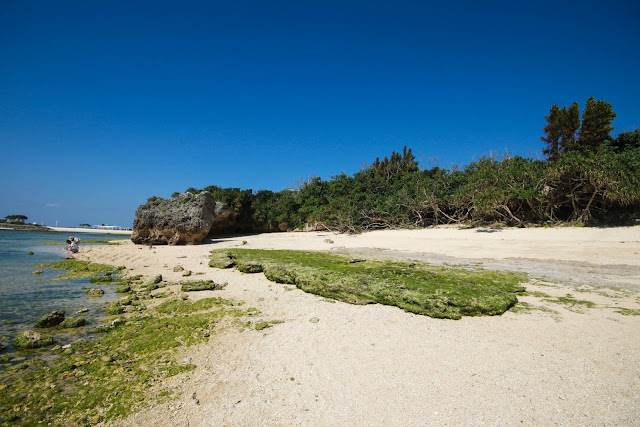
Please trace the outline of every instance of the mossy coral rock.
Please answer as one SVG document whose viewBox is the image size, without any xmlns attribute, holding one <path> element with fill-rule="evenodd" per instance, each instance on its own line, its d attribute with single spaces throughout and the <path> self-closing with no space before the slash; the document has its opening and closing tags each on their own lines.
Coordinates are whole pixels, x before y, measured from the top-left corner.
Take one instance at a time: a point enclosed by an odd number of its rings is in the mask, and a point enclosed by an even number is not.
<svg viewBox="0 0 640 427">
<path fill-rule="evenodd" d="M 15 348 L 22 349 L 32 349 L 46 347 L 52 345 L 54 341 L 51 337 L 41 335 L 40 333 L 33 331 L 24 331 L 15 337 L 13 343 Z"/>
<path fill-rule="evenodd" d="M 160 274 L 153 276 L 148 280 L 145 282 L 144 286 L 147 287 L 160 283 L 162 280 L 162 275 Z"/>
<path fill-rule="evenodd" d="M 66 319 L 59 325 L 63 328 L 75 328 L 83 326 L 85 326 L 86 322 L 87 321 L 83 318 L 75 317 L 71 317 Z"/>
<path fill-rule="evenodd" d="M 52 312 L 41 317 L 37 322 L 34 327 L 37 328 L 47 328 L 56 326 L 63 322 L 65 318 L 65 311 L 61 310 L 57 310 Z"/>
<path fill-rule="evenodd" d="M 119 301 L 108 304 L 105 308 L 105 314 L 109 316 L 121 314 L 125 311 Z"/>
<path fill-rule="evenodd" d="M 104 295 L 104 291 L 102 289 L 96 288 L 92 288 L 88 290 L 87 291 L 86 293 L 88 297 L 101 297 Z"/>
<path fill-rule="evenodd" d="M 131 292 L 131 288 L 129 284 L 123 284 L 116 287 L 116 293 L 127 293 Z"/>
</svg>

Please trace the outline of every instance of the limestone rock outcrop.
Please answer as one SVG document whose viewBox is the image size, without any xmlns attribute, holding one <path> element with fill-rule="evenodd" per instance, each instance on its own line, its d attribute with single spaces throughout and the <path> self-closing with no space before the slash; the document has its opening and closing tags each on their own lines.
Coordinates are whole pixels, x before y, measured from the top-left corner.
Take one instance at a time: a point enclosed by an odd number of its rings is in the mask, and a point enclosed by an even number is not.
<svg viewBox="0 0 640 427">
<path fill-rule="evenodd" d="M 171 199 L 151 198 L 148 202 L 137 209 L 133 226 L 132 241 L 137 244 L 165 244 L 174 245 L 199 244 L 210 232 L 215 219 L 220 216 L 225 207 L 220 203 L 216 203 L 209 192 L 204 191 L 197 194 L 185 193 L 174 195 Z"/>
<path fill-rule="evenodd" d="M 65 311 L 61 310 L 57 310 L 52 312 L 41 317 L 37 322 L 34 327 L 37 328 L 48 328 L 53 327 L 58 325 L 65 320 Z"/>
</svg>

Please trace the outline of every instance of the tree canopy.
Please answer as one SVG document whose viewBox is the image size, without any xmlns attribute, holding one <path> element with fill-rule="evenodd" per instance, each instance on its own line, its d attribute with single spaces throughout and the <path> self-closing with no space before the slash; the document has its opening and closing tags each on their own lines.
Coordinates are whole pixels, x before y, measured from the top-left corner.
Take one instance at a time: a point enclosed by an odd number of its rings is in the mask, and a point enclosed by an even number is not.
<svg viewBox="0 0 640 427">
<path fill-rule="evenodd" d="M 605 145 L 612 141 L 611 133 L 613 129 L 612 122 L 616 115 L 613 111 L 611 104 L 591 97 L 587 100 L 581 121 L 579 115 L 579 105 L 575 101 L 568 109 L 565 105 L 561 110 L 556 104 L 552 105 L 549 114 L 545 117 L 546 123 L 543 129 L 544 135 L 540 138 L 546 145 L 543 152 L 549 160 L 557 160 L 560 155 L 573 151 L 578 151 L 585 153 L 597 152 Z"/>
<path fill-rule="evenodd" d="M 24 223 L 24 221 L 28 219 L 28 217 L 24 215 L 8 215 L 4 218 L 8 221 L 13 222 L 19 222 Z"/>
</svg>

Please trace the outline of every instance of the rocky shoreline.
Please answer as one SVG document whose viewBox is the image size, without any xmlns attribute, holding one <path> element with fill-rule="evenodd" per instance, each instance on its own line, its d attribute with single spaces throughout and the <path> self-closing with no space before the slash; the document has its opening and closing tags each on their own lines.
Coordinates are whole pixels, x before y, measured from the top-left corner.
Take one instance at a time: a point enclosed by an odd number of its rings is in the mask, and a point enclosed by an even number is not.
<svg viewBox="0 0 640 427">
<path fill-rule="evenodd" d="M 52 231 L 54 230 L 46 226 L 40 225 L 36 225 L 26 224 L 22 225 L 20 224 L 16 224 L 0 223 L 0 229 L 24 230 L 31 231 Z"/>
</svg>

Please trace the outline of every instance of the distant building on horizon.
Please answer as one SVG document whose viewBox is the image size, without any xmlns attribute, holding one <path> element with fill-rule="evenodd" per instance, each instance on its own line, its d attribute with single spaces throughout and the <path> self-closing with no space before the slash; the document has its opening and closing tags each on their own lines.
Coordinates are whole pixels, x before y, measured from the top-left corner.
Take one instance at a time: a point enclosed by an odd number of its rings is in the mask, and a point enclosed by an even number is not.
<svg viewBox="0 0 640 427">
<path fill-rule="evenodd" d="M 106 225 L 102 224 L 104 225 L 92 225 L 91 228 L 97 229 L 116 230 L 129 230 L 129 228 L 119 226 L 115 225 Z"/>
</svg>

